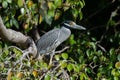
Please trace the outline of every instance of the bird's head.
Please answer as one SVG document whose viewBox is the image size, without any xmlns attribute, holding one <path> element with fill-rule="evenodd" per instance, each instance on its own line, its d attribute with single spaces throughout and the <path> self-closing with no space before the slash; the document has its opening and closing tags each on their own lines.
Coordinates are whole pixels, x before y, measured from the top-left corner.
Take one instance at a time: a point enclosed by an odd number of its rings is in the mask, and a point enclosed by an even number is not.
<svg viewBox="0 0 120 80">
<path fill-rule="evenodd" d="M 66 28 L 70 28 L 82 30 L 86 30 L 86 28 L 82 26 L 76 24 L 75 22 L 71 21 L 65 21 L 60 25 L 66 27 Z"/>
</svg>

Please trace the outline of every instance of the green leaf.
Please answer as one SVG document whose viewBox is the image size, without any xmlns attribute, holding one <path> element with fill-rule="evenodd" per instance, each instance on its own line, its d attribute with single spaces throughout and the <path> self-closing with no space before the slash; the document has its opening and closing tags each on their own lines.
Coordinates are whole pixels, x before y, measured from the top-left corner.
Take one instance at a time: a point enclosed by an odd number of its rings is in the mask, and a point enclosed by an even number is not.
<svg viewBox="0 0 120 80">
<path fill-rule="evenodd" d="M 75 72 L 79 72 L 79 66 L 77 65 L 73 65 L 73 68 Z"/>
<path fill-rule="evenodd" d="M 96 44 L 94 42 L 90 42 L 89 44 L 96 52 Z"/>
<path fill-rule="evenodd" d="M 12 3 L 12 0 L 7 0 L 8 3 Z"/>
<path fill-rule="evenodd" d="M 58 54 L 59 55 L 55 55 L 55 58 L 57 61 L 60 60 L 60 55 Z"/>
<path fill-rule="evenodd" d="M 80 76 L 80 80 L 84 80 L 84 75 L 85 77 L 84 73 L 81 73 Z"/>
<path fill-rule="evenodd" d="M 120 62 L 120 54 L 118 54 L 117 58 Z"/>
<path fill-rule="evenodd" d="M 75 19 L 78 17 L 78 12 L 80 12 L 76 9 L 72 9 L 72 13 Z"/>
<path fill-rule="evenodd" d="M 54 16 L 49 15 L 45 15 L 45 20 L 47 24 L 51 25 L 53 19 L 51 18 Z"/>
<path fill-rule="evenodd" d="M 81 11 L 79 14 L 80 20 L 84 19 L 83 18 L 83 15 Z"/>
<path fill-rule="evenodd" d="M 114 54 L 114 49 L 112 47 L 109 52 L 111 56 Z"/>
<path fill-rule="evenodd" d="M 2 1 L 3 0 L 0 0 L 0 4 Z"/>
<path fill-rule="evenodd" d="M 62 53 L 62 58 L 64 59 L 68 59 L 68 54 L 66 53 Z"/>
<path fill-rule="evenodd" d="M 119 69 L 120 69 L 120 62 L 116 62 L 115 65 L 116 68 Z"/>
<path fill-rule="evenodd" d="M 96 56 L 93 57 L 93 62 L 97 63 L 96 62 L 98 61 L 98 57 Z"/>
<path fill-rule="evenodd" d="M 10 21 L 10 26 L 13 26 L 13 23 L 11 18 Z"/>
<path fill-rule="evenodd" d="M 72 45 L 76 44 L 76 40 L 75 42 L 74 37 L 73 33 L 70 37 L 70 44 Z"/>
<path fill-rule="evenodd" d="M 62 2 L 62 0 L 54 0 L 54 4 L 57 6 L 55 7 L 59 6 L 57 7 L 61 6 Z"/>
<path fill-rule="evenodd" d="M 85 7 L 84 6 L 83 2 L 81 1 L 79 1 L 81 8 Z"/>
<path fill-rule="evenodd" d="M 25 9 L 23 8 L 21 8 L 20 11 L 23 16 L 25 13 Z"/>
<path fill-rule="evenodd" d="M 5 22 L 7 23 L 5 24 L 7 28 L 10 28 L 10 23 L 9 22 Z"/>
<path fill-rule="evenodd" d="M 23 5 L 23 1 L 22 0 L 18 0 L 17 4 L 18 4 L 19 7 L 22 7 Z"/>
<path fill-rule="evenodd" d="M 14 26 L 18 29 L 19 29 L 19 26 L 17 21 L 15 20 L 17 19 L 13 19 L 12 21 Z"/>
<path fill-rule="evenodd" d="M 89 48 L 87 51 L 86 49 L 86 53 L 89 58 L 91 53 L 90 49 Z"/>
<path fill-rule="evenodd" d="M 3 1 L 2 4 L 3 8 L 7 8 L 8 4 L 6 1 Z"/>
<path fill-rule="evenodd" d="M 45 80 L 50 80 L 51 76 L 48 74 L 47 74 L 44 79 Z"/>
<path fill-rule="evenodd" d="M 67 63 L 62 61 L 61 63 L 60 61 L 61 68 L 66 68 L 67 64 Z"/>
<path fill-rule="evenodd" d="M 115 75 L 114 80 L 119 80 L 119 77 L 116 77 Z"/>
<path fill-rule="evenodd" d="M 112 75 L 118 77 L 116 76 L 120 76 L 119 71 L 118 73 L 116 69 L 113 69 L 111 72 Z"/>
<path fill-rule="evenodd" d="M 85 2 L 86 1 L 82 0 L 82 3 L 85 7 Z"/>
<path fill-rule="evenodd" d="M 67 70 L 70 72 L 73 68 L 73 65 L 72 64 L 68 64 L 67 66 Z"/>
</svg>

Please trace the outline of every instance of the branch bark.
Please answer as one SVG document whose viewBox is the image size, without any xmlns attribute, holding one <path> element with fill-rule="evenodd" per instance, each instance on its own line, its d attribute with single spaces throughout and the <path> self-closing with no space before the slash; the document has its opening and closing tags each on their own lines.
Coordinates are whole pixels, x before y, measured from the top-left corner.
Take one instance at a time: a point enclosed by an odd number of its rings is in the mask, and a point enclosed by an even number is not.
<svg viewBox="0 0 120 80">
<path fill-rule="evenodd" d="M 34 42 L 30 37 L 26 36 L 20 32 L 15 31 L 11 29 L 7 29 L 4 24 L 2 19 L 0 15 L 0 37 L 4 40 L 12 42 L 17 44 L 18 45 L 23 46 L 21 47 L 26 48 L 26 52 L 27 50 L 31 55 L 32 53 L 34 58 L 35 57 L 37 53 L 37 49 L 35 43 Z"/>
<path fill-rule="evenodd" d="M 0 37 L 4 40 L 6 40 L 14 43 L 19 44 L 26 47 L 28 46 L 28 43 L 25 41 L 27 41 L 29 37 L 26 36 L 19 32 L 15 31 L 11 29 L 7 29 L 3 23 L 3 21 L 0 15 Z"/>
</svg>

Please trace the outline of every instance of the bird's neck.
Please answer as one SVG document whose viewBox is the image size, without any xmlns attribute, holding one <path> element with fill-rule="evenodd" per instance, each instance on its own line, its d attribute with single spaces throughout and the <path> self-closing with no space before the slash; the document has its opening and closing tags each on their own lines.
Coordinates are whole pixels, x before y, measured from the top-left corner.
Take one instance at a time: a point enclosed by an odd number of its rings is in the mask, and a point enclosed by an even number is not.
<svg viewBox="0 0 120 80">
<path fill-rule="evenodd" d="M 71 34 L 71 30 L 69 28 L 62 26 L 61 30 L 66 33 L 67 33 Z"/>
</svg>

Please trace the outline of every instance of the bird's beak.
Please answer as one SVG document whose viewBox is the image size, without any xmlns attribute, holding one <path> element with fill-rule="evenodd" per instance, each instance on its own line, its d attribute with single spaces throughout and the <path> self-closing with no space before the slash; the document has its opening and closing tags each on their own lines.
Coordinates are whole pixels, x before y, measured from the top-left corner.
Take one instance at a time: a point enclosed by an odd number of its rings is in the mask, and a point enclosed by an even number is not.
<svg viewBox="0 0 120 80">
<path fill-rule="evenodd" d="M 74 29 L 85 30 L 86 30 L 86 28 L 82 26 L 76 24 L 74 27 Z"/>
</svg>

